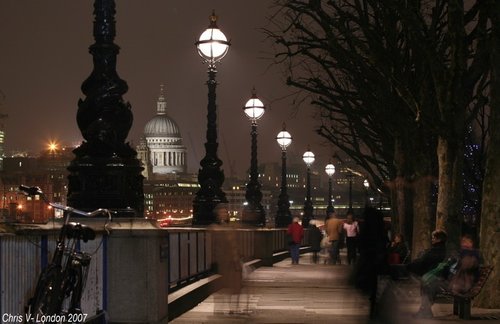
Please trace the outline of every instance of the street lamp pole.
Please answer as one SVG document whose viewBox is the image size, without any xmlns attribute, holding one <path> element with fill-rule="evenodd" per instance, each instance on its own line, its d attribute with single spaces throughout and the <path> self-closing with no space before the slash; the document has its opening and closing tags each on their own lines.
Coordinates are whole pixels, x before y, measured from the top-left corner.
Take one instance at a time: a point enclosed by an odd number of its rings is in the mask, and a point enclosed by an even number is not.
<svg viewBox="0 0 500 324">
<path fill-rule="evenodd" d="M 275 221 L 275 226 L 279 228 L 280 227 L 287 227 L 292 221 L 291 213 L 289 209 L 290 205 L 289 197 L 287 193 L 287 182 L 286 175 L 287 177 L 286 162 L 286 148 L 291 144 L 292 140 L 290 133 L 286 131 L 286 126 L 283 122 L 283 130 L 279 132 L 276 139 L 282 150 L 282 159 L 281 180 L 281 184 L 280 193 L 278 201 L 278 209 Z"/>
<path fill-rule="evenodd" d="M 252 91 L 252 96 L 245 105 L 244 110 L 245 113 L 251 122 L 251 156 L 250 179 L 247 185 L 246 196 L 247 204 L 243 210 L 242 221 L 245 225 L 259 226 L 264 227 L 266 222 L 264 209 L 261 203 L 262 198 L 261 185 L 258 180 L 257 142 L 257 120 L 261 118 L 265 111 L 265 107 L 262 102 L 257 96 L 254 88 Z"/>
<path fill-rule="evenodd" d="M 349 204 L 348 213 L 352 213 L 353 212 L 352 203 L 352 183 L 353 175 L 352 171 L 348 170 L 348 174 L 347 175 L 349 182 Z"/>
<path fill-rule="evenodd" d="M 207 122 L 206 142 L 205 145 L 206 154 L 200 163 L 201 168 L 198 174 L 198 180 L 200 187 L 193 201 L 193 225 L 208 225 L 216 222 L 216 217 L 213 212 L 214 208 L 221 203 L 227 203 L 227 198 L 221 188 L 224 181 L 224 174 L 220 167 L 222 166 L 222 162 L 217 155 L 218 144 L 217 139 L 216 85 L 216 64 L 227 54 L 230 44 L 225 35 L 221 32 L 216 23 L 218 17 L 212 12 L 208 29 L 203 32 L 196 44 L 199 54 L 208 65 L 208 79 L 207 83 L 208 89 Z"/>
<path fill-rule="evenodd" d="M 369 206 L 370 204 L 370 202 L 368 196 L 369 183 L 367 179 L 366 178 L 363 182 L 363 185 L 365 189 L 365 207 Z"/>
<path fill-rule="evenodd" d="M 334 165 L 330 163 L 331 164 L 326 165 L 325 170 L 329 178 L 329 184 L 328 182 L 329 187 L 328 196 L 328 204 L 326 210 L 327 215 L 328 215 L 334 211 L 334 209 L 332 201 L 332 178 L 335 172 L 335 167 Z"/>
<path fill-rule="evenodd" d="M 309 224 L 310 220 L 314 218 L 313 213 L 313 206 L 311 198 L 311 185 L 310 172 L 311 174 L 310 168 L 315 159 L 314 155 L 308 147 L 308 151 L 303 154 L 303 160 L 307 167 L 307 176 L 306 193 L 306 197 L 304 205 L 304 213 L 302 221 L 302 226 L 306 228 Z"/>
</svg>

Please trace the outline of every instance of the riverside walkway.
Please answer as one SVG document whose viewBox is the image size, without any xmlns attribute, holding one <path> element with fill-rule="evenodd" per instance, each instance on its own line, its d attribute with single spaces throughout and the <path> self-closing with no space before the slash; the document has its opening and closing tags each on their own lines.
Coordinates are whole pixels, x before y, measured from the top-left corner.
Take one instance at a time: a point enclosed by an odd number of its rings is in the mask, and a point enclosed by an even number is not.
<svg viewBox="0 0 500 324">
<path fill-rule="evenodd" d="M 322 323 L 360 324 L 365 323 L 417 324 L 424 323 L 500 323 L 500 310 L 472 308 L 472 319 L 468 321 L 460 320 L 452 314 L 452 305 L 448 303 L 440 303 L 433 306 L 434 319 L 415 319 L 411 316 L 417 309 L 420 301 L 418 283 L 412 279 L 397 283 L 392 291 L 395 298 L 386 309 L 390 309 L 390 317 L 369 320 L 369 304 L 367 298 L 350 286 L 348 280 L 352 267 L 345 265 L 310 264 L 310 254 L 301 255 L 300 265 L 292 265 L 289 258 L 270 267 L 259 267 L 248 275 L 245 281 L 245 287 L 237 300 L 235 295 L 230 302 L 228 296 L 219 291 L 213 294 L 192 309 L 170 322 L 175 324 L 216 323 Z"/>
</svg>

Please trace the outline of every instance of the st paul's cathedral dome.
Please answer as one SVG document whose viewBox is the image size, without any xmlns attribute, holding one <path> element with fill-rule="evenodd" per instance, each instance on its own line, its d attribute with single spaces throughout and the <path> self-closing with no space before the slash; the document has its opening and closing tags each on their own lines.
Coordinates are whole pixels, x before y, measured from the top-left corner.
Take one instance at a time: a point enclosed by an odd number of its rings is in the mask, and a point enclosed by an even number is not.
<svg viewBox="0 0 500 324">
<path fill-rule="evenodd" d="M 143 174 L 147 178 L 160 178 L 164 175 L 180 173 L 185 173 L 187 168 L 186 161 L 186 148 L 183 144 L 179 128 L 174 120 L 166 114 L 167 103 L 165 98 L 163 84 L 160 88 L 160 94 L 157 103 L 157 112 L 155 116 L 147 122 L 144 128 L 144 134 L 137 148 L 138 156 L 143 163 L 145 169 Z"/>
</svg>

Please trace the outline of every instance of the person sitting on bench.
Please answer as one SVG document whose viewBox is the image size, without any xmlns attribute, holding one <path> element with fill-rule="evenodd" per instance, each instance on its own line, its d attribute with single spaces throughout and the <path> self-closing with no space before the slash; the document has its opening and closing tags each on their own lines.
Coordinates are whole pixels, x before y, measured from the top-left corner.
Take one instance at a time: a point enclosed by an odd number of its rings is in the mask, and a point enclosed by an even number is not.
<svg viewBox="0 0 500 324">
<path fill-rule="evenodd" d="M 436 230 L 432 232 L 431 239 L 431 248 L 424 251 L 414 260 L 407 265 L 407 270 L 412 273 L 418 276 L 421 276 L 436 267 L 439 263 L 444 261 L 446 256 L 446 247 L 447 235 L 445 231 L 441 230 Z"/>
<path fill-rule="evenodd" d="M 415 316 L 421 318 L 427 318 L 434 317 L 431 308 L 435 300 L 437 294 L 442 291 L 449 292 L 453 294 L 462 294 L 466 293 L 472 288 L 479 278 L 479 267 L 481 258 L 478 250 L 474 249 L 472 236 L 465 235 L 461 237 L 460 245 L 460 249 L 457 257 L 450 258 L 445 262 L 441 263 L 435 268 L 422 276 L 422 288 L 421 305 Z"/>
</svg>

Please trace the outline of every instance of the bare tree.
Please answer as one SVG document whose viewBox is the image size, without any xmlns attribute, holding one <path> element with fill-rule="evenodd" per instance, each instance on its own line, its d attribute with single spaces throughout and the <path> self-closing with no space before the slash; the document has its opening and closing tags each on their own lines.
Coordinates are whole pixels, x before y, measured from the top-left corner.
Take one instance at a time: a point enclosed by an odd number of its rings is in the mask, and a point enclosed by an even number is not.
<svg viewBox="0 0 500 324">
<path fill-rule="evenodd" d="M 393 206 L 399 217 L 394 219 L 396 229 L 407 233 L 412 226 L 415 242 L 428 242 L 432 225 L 431 190 L 436 175 L 438 180 L 437 225 L 449 231 L 453 249 L 457 246 L 461 223 L 462 193 L 462 176 L 465 130 L 483 103 L 477 100 L 477 94 L 481 93 L 486 84 L 488 67 L 488 47 L 487 12 L 483 1 L 474 1 L 466 11 L 462 0 L 427 1 L 423 0 L 396 1 L 356 0 L 330 1 L 281 0 L 276 2 L 279 10 L 272 19 L 276 24 L 276 30 L 267 30 L 268 35 L 277 43 L 276 59 L 287 67 L 288 84 L 303 90 L 313 104 L 321 110 L 322 125 L 318 133 L 353 158 L 374 179 L 377 186 L 393 189 Z M 413 203 L 413 226 L 404 211 L 408 202 Z M 405 188 L 413 189 L 409 200 Z"/>
<path fill-rule="evenodd" d="M 411 216 L 407 214 L 409 199 L 407 193 L 412 191 L 415 175 L 419 176 L 417 195 L 415 202 L 416 219 L 423 222 L 423 227 L 428 229 L 431 223 L 430 196 L 430 189 L 435 173 L 436 159 L 429 158 L 435 149 L 435 137 L 419 114 L 419 105 L 430 105 L 429 94 L 422 90 L 426 73 L 420 62 L 416 61 L 407 45 L 408 35 L 390 12 L 384 12 L 374 0 L 364 5 L 342 1 L 323 6 L 320 2 L 286 1 L 281 3 L 283 9 L 280 13 L 285 20 L 278 23 L 284 32 L 267 31 L 281 46 L 277 51 L 276 58 L 287 63 L 289 70 L 288 84 L 306 91 L 315 106 L 320 107 L 322 123 L 318 133 L 351 157 L 369 174 L 376 186 L 386 192 L 391 191 L 394 213 L 393 224 L 394 230 L 405 233 L 407 237 L 411 237 Z M 412 98 L 404 98 L 394 86 L 395 80 L 406 83 L 405 93 L 410 94 Z M 366 14 L 377 12 L 379 16 Z M 431 241 L 419 238 L 419 242 Z"/>
</svg>

